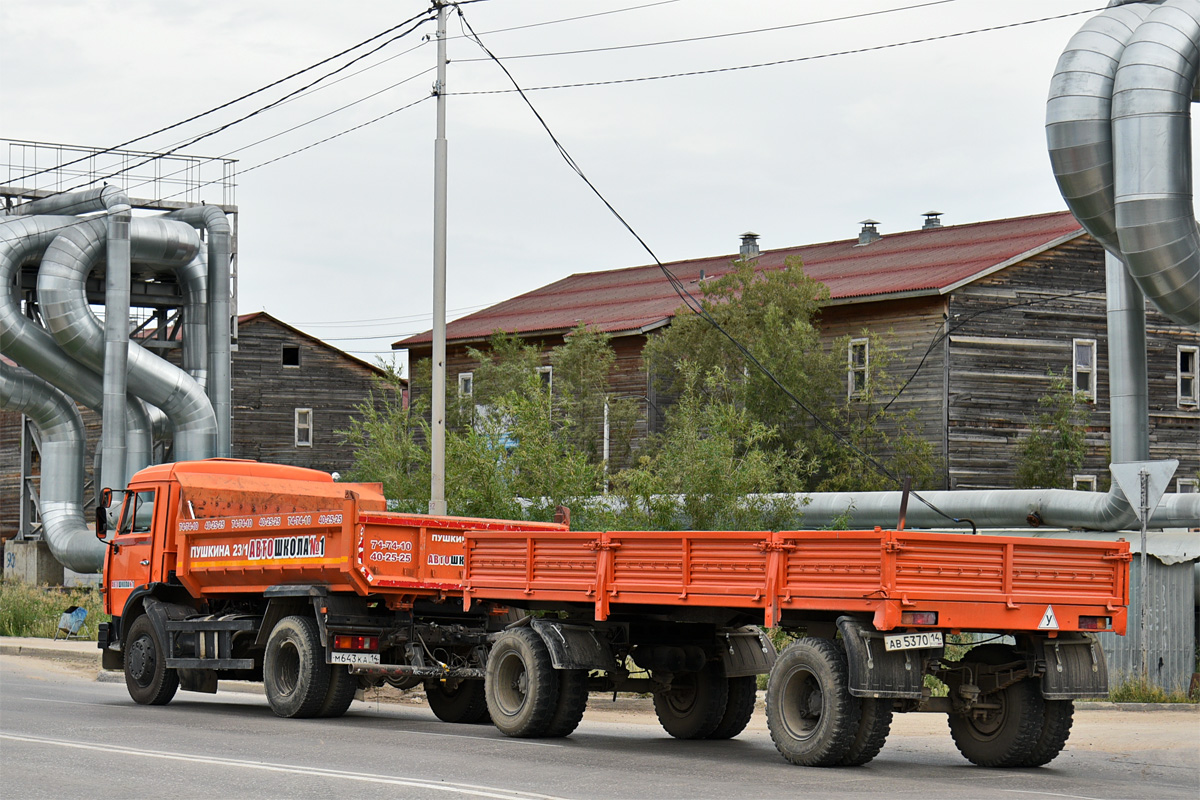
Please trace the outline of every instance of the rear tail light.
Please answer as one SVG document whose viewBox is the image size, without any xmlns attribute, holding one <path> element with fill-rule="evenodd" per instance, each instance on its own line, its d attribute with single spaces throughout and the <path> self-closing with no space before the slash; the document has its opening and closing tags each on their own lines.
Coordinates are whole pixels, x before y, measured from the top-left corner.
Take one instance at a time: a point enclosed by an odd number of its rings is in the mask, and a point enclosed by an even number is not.
<svg viewBox="0 0 1200 800">
<path fill-rule="evenodd" d="M 379 637 L 370 636 L 336 635 L 334 638 L 334 649 L 342 651 L 374 651 L 378 649 Z"/>
<path fill-rule="evenodd" d="M 1079 616 L 1079 628 L 1082 630 L 1107 630 L 1111 628 L 1112 624 L 1112 618 L 1107 616 Z"/>
<path fill-rule="evenodd" d="M 936 625 L 938 621 L 938 613 L 926 611 L 916 611 L 912 612 L 902 612 L 901 621 L 902 625 Z"/>
</svg>

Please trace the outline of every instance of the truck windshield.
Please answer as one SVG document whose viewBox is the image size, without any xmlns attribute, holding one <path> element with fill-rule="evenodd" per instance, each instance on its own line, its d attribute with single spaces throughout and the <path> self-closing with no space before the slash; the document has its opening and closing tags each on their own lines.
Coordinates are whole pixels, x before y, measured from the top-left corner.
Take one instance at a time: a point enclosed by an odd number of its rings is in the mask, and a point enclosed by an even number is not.
<svg viewBox="0 0 1200 800">
<path fill-rule="evenodd" d="M 144 490 L 129 495 L 126 501 L 118 528 L 118 534 L 149 532 L 152 524 L 155 496 L 155 490 Z"/>
</svg>

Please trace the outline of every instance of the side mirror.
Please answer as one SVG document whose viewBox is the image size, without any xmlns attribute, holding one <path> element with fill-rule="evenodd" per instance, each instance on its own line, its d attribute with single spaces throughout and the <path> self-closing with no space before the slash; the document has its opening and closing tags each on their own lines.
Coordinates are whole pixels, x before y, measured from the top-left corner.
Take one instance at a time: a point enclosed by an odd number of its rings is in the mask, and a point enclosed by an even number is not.
<svg viewBox="0 0 1200 800">
<path fill-rule="evenodd" d="M 98 505 L 95 511 L 95 532 L 97 539 L 103 542 L 105 541 L 107 532 L 107 505 Z M 110 495 L 108 499 L 111 500 L 111 493 L 106 489 L 102 491 Z M 105 499 L 102 492 L 101 503 Z"/>
<path fill-rule="evenodd" d="M 105 488 L 100 491 L 98 501 L 98 505 L 101 507 L 106 509 L 111 507 L 113 493 L 111 488 Z"/>
</svg>

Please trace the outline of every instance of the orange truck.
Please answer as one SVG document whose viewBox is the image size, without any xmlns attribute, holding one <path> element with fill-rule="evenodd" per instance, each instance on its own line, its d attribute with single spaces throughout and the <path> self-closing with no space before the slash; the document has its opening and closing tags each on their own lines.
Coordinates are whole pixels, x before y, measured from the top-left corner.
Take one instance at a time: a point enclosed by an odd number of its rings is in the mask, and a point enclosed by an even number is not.
<svg viewBox="0 0 1200 800">
<path fill-rule="evenodd" d="M 591 692 L 649 692 L 663 729 L 679 739 L 728 739 L 742 732 L 755 710 L 757 675 L 769 675 L 765 709 L 772 739 L 785 759 L 806 766 L 860 765 L 883 747 L 894 712 L 945 712 L 956 746 L 971 762 L 988 767 L 1030 767 L 1048 763 L 1064 748 L 1076 699 L 1106 696 L 1108 670 L 1092 631 L 1125 632 L 1129 544 L 903 531 L 677 532 L 573 532 L 566 523 L 523 522 L 389 513 L 378 485 L 337 483 L 325 472 L 245 461 L 214 459 L 153 466 L 138 473 L 124 492 L 114 537 L 107 538 L 105 509 L 97 514 L 98 534 L 109 543 L 104 572 L 105 609 L 112 617 L 99 636 L 105 669 L 123 669 L 130 696 L 141 705 L 166 704 L 178 689 L 215 693 L 220 679 L 262 681 L 272 711 L 284 717 L 336 717 L 346 712 L 358 689 L 385 683 L 404 688 L 423 684 L 432 711 L 445 722 L 491 722 L 510 737 L 562 737 L 576 729 Z M 794 640 L 779 654 L 763 627 L 789 633 Z M 956 660 L 945 657 L 952 637 L 975 644 Z M 925 684 L 930 675 L 946 687 L 935 694 Z"/>
</svg>

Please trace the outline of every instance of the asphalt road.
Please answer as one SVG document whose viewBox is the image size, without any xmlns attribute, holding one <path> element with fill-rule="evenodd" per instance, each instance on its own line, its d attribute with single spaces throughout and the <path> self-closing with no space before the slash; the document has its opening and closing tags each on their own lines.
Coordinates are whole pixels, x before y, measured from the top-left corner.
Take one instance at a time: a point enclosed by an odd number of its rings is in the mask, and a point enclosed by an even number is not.
<svg viewBox="0 0 1200 800">
<path fill-rule="evenodd" d="M 809 769 L 790 766 L 775 752 L 760 712 L 744 734 L 729 742 L 683 742 L 666 736 L 643 705 L 616 711 L 595 695 L 580 730 L 565 740 L 529 741 L 506 738 L 489 725 L 450 725 L 437 721 L 424 706 L 356 701 L 343 719 L 302 721 L 276 718 L 260 695 L 230 692 L 207 695 L 180 692 L 168 707 L 138 707 L 128 697 L 122 683 L 98 682 L 90 672 L 30 657 L 0 656 L 0 793 L 6 798 L 266 798 L 393 797 L 416 798 L 745 798 L 1001 798 L 1011 800 L 1046 798 L 1195 798 L 1200 795 L 1200 714 L 1190 711 L 1080 711 L 1067 749 L 1051 766 L 1028 770 L 986 770 L 969 765 L 955 750 L 942 716 L 899 715 L 883 754 L 865 768 Z"/>
</svg>

